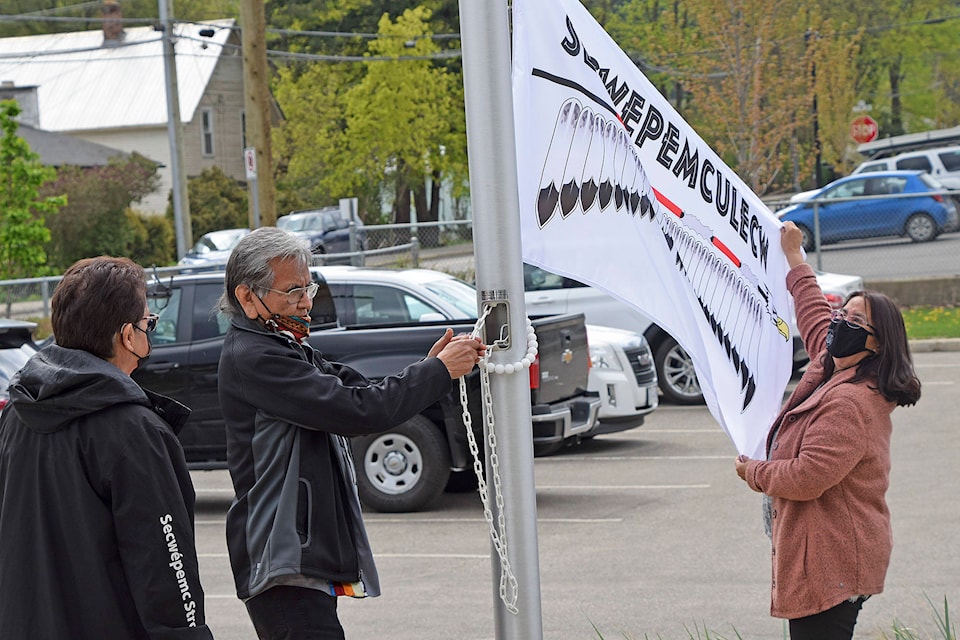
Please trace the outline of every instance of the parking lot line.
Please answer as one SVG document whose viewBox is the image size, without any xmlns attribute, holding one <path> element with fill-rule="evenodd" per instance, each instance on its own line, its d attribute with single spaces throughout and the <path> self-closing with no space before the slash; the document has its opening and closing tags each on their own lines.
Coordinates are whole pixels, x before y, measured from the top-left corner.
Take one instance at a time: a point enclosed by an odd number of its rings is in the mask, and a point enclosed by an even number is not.
<svg viewBox="0 0 960 640">
<path fill-rule="evenodd" d="M 601 456 L 585 454 L 583 455 L 567 455 L 562 457 L 537 460 L 537 464 L 567 462 L 581 462 L 585 460 L 597 461 L 601 460 L 610 461 L 664 460 L 674 461 L 679 460 L 729 460 L 735 457 L 733 454 L 727 455 L 699 455 L 665 456 L 642 455 L 630 456 Z"/>
<path fill-rule="evenodd" d="M 710 484 L 692 484 L 686 485 L 682 484 L 670 485 L 663 485 L 536 485 L 537 491 L 568 490 L 603 491 L 660 490 L 687 489 L 705 489 L 710 488 Z"/>
</svg>

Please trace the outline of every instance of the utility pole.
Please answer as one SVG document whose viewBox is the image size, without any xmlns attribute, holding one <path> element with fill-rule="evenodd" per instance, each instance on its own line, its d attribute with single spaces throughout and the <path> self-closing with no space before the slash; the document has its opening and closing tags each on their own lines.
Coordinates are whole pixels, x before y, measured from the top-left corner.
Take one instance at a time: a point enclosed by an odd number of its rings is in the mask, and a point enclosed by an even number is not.
<svg viewBox="0 0 960 640">
<path fill-rule="evenodd" d="M 266 53 L 264 4 L 262 0 L 240 0 L 240 15 L 242 47 L 246 146 L 255 149 L 257 181 L 248 181 L 248 188 L 250 227 L 255 228 L 261 224 L 267 226 L 276 224 L 275 192 L 273 173 L 271 135 L 269 77 Z"/>
<path fill-rule="evenodd" d="M 182 149 L 182 132 L 175 53 L 171 0 L 159 0 L 159 16 L 163 31 L 162 36 L 168 135 L 170 150 L 170 164 L 177 250 L 177 258 L 182 258 L 193 244 L 188 194 Z"/>
</svg>

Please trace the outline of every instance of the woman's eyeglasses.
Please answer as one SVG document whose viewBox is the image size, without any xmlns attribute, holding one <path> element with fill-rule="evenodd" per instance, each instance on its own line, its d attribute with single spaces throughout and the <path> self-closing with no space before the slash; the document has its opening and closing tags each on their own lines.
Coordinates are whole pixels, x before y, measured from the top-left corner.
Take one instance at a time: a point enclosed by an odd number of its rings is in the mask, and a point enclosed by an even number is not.
<svg viewBox="0 0 960 640">
<path fill-rule="evenodd" d="M 839 320 L 845 322 L 846 325 L 851 328 L 860 328 L 869 327 L 870 329 L 875 331 L 875 327 L 866 321 L 866 319 L 858 315 L 848 317 L 846 311 L 842 309 L 837 309 L 832 312 L 831 316 L 832 320 L 836 321 Z"/>
<path fill-rule="evenodd" d="M 298 303 L 302 296 L 306 295 L 308 299 L 313 300 L 318 292 L 319 286 L 318 284 L 314 282 L 304 287 L 298 287 L 285 291 L 269 288 L 265 288 L 265 290 L 274 292 L 286 296 L 287 303 L 292 305 Z"/>
</svg>

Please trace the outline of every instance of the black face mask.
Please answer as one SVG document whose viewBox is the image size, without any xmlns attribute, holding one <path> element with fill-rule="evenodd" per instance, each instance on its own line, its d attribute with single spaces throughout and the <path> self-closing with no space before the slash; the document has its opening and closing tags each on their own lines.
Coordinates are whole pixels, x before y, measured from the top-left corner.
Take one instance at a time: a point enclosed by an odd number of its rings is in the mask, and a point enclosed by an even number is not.
<svg viewBox="0 0 960 640">
<path fill-rule="evenodd" d="M 862 327 L 852 326 L 843 320 L 837 319 L 831 322 L 826 338 L 827 350 L 830 355 L 837 358 L 852 356 L 867 350 L 865 345 L 868 337 L 872 334 Z"/>
<path fill-rule="evenodd" d="M 149 358 L 152 352 L 152 344 L 149 333 L 142 330 L 135 324 L 133 324 L 134 329 L 145 333 L 147 339 L 148 345 L 148 350 L 146 354 L 142 356 L 135 352 L 131 350 L 131 354 L 132 353 L 138 358 L 138 362 L 137 366 L 138 368 L 144 364 Z"/>
</svg>

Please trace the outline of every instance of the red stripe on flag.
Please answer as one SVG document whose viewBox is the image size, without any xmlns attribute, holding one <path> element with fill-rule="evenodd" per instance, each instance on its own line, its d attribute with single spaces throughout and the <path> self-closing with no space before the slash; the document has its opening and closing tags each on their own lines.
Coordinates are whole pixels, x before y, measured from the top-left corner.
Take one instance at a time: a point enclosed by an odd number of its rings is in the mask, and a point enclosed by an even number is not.
<svg viewBox="0 0 960 640">
<path fill-rule="evenodd" d="M 716 237 L 712 237 L 712 243 L 730 259 L 735 265 L 738 269 L 741 265 L 741 262 L 733 252 L 722 242 Z"/>
<path fill-rule="evenodd" d="M 653 188 L 656 199 L 678 217 L 683 218 L 683 210 L 655 188 Z"/>
</svg>

